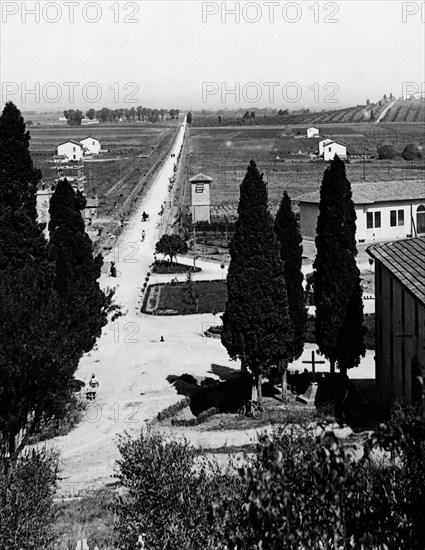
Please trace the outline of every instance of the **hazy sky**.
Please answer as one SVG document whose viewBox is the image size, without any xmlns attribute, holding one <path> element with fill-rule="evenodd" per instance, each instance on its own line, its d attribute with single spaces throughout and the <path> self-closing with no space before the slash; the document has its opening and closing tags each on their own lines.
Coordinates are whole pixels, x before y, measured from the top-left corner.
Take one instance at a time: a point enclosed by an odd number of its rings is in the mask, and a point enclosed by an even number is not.
<svg viewBox="0 0 425 550">
<path fill-rule="evenodd" d="M 60 110 L 65 108 L 98 109 L 104 106 L 112 108 L 139 106 L 191 109 L 276 107 L 281 108 L 337 108 L 379 99 L 384 93 L 402 96 L 404 83 L 413 83 L 407 91 L 419 91 L 425 80 L 424 38 L 425 2 L 374 1 L 220 2 L 185 1 L 62 1 L 20 2 L 1 0 L 1 63 L 2 103 L 12 99 L 21 109 Z"/>
</svg>

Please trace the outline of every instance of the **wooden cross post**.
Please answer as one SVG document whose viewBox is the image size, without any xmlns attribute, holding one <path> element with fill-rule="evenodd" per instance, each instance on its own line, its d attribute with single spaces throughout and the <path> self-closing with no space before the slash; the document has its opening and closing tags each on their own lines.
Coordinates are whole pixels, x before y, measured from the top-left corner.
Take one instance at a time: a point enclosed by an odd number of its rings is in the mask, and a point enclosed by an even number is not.
<svg viewBox="0 0 425 550">
<path fill-rule="evenodd" d="M 318 364 L 323 364 L 326 362 L 323 360 L 316 360 L 315 356 L 315 352 L 314 349 L 311 353 L 311 361 L 302 361 L 302 363 L 312 364 L 312 370 L 313 376 L 312 380 L 314 384 L 315 382 L 315 366 Z"/>
</svg>

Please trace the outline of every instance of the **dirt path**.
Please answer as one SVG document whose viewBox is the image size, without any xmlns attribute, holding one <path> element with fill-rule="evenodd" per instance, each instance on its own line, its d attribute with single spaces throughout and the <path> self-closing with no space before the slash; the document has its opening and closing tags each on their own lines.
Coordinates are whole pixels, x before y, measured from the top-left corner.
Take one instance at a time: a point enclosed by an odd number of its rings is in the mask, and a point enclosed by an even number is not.
<svg viewBox="0 0 425 550">
<path fill-rule="evenodd" d="M 391 109 L 396 102 L 396 100 L 395 100 L 391 102 L 388 107 L 385 108 L 381 113 L 375 123 L 377 124 L 381 122 L 381 121 L 385 116 L 387 112 Z"/>
<path fill-rule="evenodd" d="M 62 472 L 58 495 L 66 498 L 84 494 L 88 491 L 112 482 L 115 461 L 119 458 L 117 439 L 126 432 L 134 436 L 146 427 L 146 422 L 152 420 L 160 410 L 182 398 L 167 380 L 170 375 L 189 374 L 216 377 L 226 369 L 239 369 L 239 363 L 231 362 L 220 340 L 205 338 L 204 333 L 208 326 L 221 322 L 211 314 L 165 317 L 140 314 L 141 290 L 146 274 L 151 268 L 155 244 L 160 234 L 161 222 L 160 209 L 169 197 L 169 178 L 173 173 L 174 163 L 182 144 L 185 127 L 181 127 L 172 150 L 176 157 L 168 156 L 137 211 L 133 215 L 115 247 L 105 259 L 106 263 L 115 260 L 118 272 L 117 278 L 109 278 L 105 272 L 101 278 L 101 285 L 105 288 L 113 285 L 116 289 L 116 301 L 121 304 L 125 315 L 104 328 L 95 350 L 83 357 L 76 376 L 86 382 L 94 371 L 100 383 L 97 401 L 89 405 L 82 422 L 69 435 L 51 440 L 47 444 L 60 450 Z M 213 449 L 228 444 L 250 443 L 256 434 L 249 430 L 233 434 L 213 433 L 193 435 L 193 443 Z M 196 261 L 203 271 L 194 275 L 194 279 L 219 278 L 226 275 L 217 263 Z M 363 377 L 374 377 L 373 356 L 368 354 L 357 373 Z M 308 359 L 314 346 L 306 345 L 305 354 L 290 367 L 302 369 L 307 365 L 301 362 Z M 144 210 L 150 214 L 149 221 L 141 223 L 141 215 Z M 150 283 L 163 280 L 163 275 L 151 275 Z M 145 240 L 141 242 L 141 230 L 146 232 Z"/>
</svg>

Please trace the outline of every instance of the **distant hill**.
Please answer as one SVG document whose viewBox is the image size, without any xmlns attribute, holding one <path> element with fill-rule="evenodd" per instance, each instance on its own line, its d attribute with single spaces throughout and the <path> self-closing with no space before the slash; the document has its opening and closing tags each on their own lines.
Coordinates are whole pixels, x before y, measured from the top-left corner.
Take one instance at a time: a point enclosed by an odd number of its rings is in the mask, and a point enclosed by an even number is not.
<svg viewBox="0 0 425 550">
<path fill-rule="evenodd" d="M 376 122 L 382 114 L 381 122 L 395 122 L 399 123 L 408 122 L 425 122 L 425 99 L 416 98 L 391 100 L 387 98 L 374 103 L 341 109 L 318 112 L 291 113 L 280 116 L 271 114 L 256 114 L 255 119 L 245 120 L 235 112 L 230 111 L 221 116 L 221 126 L 232 125 L 240 126 L 261 125 L 291 125 L 308 125 L 358 123 L 370 123 Z M 211 113 L 195 114 L 193 126 L 197 127 L 208 126 L 218 126 L 218 116 Z"/>
<path fill-rule="evenodd" d="M 390 109 L 385 114 L 381 121 L 382 122 L 425 122 L 425 98 L 420 99 L 416 98 L 409 99 L 398 99 Z"/>
</svg>

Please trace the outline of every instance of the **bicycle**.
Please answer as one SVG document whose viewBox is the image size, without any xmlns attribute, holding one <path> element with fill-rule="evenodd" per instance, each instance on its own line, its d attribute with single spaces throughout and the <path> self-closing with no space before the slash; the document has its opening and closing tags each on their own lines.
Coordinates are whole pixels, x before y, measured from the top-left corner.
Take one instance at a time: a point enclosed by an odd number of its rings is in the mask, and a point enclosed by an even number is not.
<svg viewBox="0 0 425 550">
<path fill-rule="evenodd" d="M 243 417 L 262 418 L 265 412 L 265 407 L 261 404 L 256 401 L 250 400 L 239 408 L 237 412 L 237 415 L 242 418 Z"/>
</svg>

